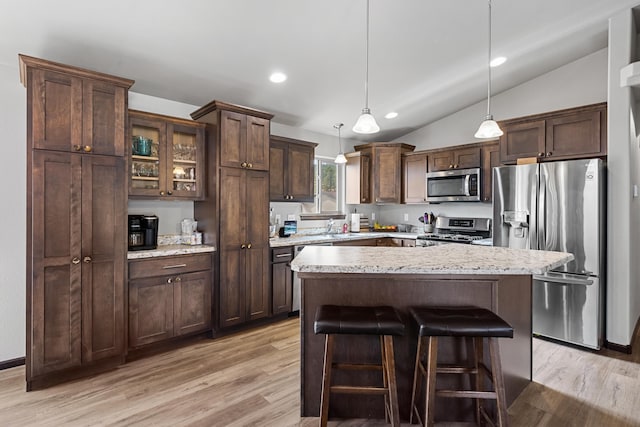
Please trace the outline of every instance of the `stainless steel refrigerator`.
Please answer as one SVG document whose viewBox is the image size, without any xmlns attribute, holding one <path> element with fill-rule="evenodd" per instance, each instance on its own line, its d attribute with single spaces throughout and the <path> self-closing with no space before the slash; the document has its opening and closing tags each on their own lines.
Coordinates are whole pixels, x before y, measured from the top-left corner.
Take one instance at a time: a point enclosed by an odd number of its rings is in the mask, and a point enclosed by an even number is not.
<svg viewBox="0 0 640 427">
<path fill-rule="evenodd" d="M 493 170 L 493 245 L 497 246 L 569 252 L 575 256 L 575 260 L 542 276 L 534 276 L 533 289 L 533 333 L 589 348 L 600 349 L 603 339 L 605 272 L 605 219 L 606 211 L 605 178 L 605 168 L 601 159 L 586 159 L 523 165 L 498 167 Z"/>
</svg>

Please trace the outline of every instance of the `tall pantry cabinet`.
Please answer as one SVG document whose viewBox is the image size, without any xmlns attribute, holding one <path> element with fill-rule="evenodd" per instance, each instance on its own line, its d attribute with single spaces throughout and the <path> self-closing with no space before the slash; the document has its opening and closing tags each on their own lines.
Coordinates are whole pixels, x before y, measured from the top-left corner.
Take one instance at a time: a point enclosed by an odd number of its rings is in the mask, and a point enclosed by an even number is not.
<svg viewBox="0 0 640 427">
<path fill-rule="evenodd" d="M 125 176 L 125 148 L 127 93 L 133 81 L 26 56 L 20 54 L 21 80 L 27 90 L 27 329 L 26 368 L 27 391 L 122 363 L 125 352 L 125 302 L 126 221 L 127 199 Z"/>
<path fill-rule="evenodd" d="M 215 271 L 219 272 L 218 287 L 216 294 L 217 328 L 226 328 L 269 316 L 271 303 L 270 281 L 269 214 L 269 147 L 271 114 L 218 101 L 213 101 L 191 114 L 194 120 L 207 123 L 207 194 L 204 201 L 197 201 L 194 206 L 194 214 L 204 233 L 204 242 L 216 244 L 219 266 Z"/>
</svg>

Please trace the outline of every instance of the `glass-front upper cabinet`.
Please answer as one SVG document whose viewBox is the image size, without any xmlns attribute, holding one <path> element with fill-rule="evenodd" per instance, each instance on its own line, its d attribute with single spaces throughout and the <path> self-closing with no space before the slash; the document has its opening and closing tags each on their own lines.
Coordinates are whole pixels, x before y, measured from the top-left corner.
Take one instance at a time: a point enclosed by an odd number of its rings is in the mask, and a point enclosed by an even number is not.
<svg viewBox="0 0 640 427">
<path fill-rule="evenodd" d="M 129 192 L 130 197 L 167 199 L 168 198 L 197 200 L 204 196 L 204 124 L 193 122 L 189 120 L 130 110 L 129 117 L 131 144 Z"/>
</svg>

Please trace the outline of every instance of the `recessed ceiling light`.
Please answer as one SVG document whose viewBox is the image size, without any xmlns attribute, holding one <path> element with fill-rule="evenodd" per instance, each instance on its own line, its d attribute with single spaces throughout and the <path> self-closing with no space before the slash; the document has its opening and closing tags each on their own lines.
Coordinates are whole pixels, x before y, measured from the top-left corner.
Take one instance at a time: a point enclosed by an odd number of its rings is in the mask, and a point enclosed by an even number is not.
<svg viewBox="0 0 640 427">
<path fill-rule="evenodd" d="M 275 72 L 271 74 L 269 78 L 271 82 L 276 83 L 281 83 L 288 79 L 287 78 L 286 74 L 285 74 L 281 72 Z"/>
<path fill-rule="evenodd" d="M 390 112 L 383 116 L 387 119 L 392 119 L 397 117 L 398 115 L 398 113 L 396 112 Z"/>
<path fill-rule="evenodd" d="M 490 66 L 493 67 L 497 67 L 503 64 L 507 61 L 507 58 L 505 57 L 497 57 L 490 61 Z"/>
</svg>

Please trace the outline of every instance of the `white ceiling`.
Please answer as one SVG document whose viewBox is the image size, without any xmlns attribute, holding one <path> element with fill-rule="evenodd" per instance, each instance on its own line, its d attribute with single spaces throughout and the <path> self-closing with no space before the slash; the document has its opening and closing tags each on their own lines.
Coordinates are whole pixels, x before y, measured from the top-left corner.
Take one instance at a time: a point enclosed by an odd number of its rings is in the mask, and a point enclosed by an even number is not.
<svg viewBox="0 0 640 427">
<path fill-rule="evenodd" d="M 343 137 L 372 141 L 391 140 L 424 125 L 486 98 L 487 0 L 370 0 L 370 56 L 369 105 L 383 132 L 372 136 L 358 136 L 350 130 L 364 105 L 366 0 L 112 0 L 100 2 L 82 0 L 0 0 L 0 63 L 17 67 L 18 52 L 136 80 L 133 91 L 200 106 L 214 99 L 258 108 L 275 114 L 274 121 L 325 134 L 336 134 L 332 124 L 344 121 Z M 493 0 L 493 54 L 508 56 L 508 62 L 493 71 L 493 94 L 498 93 L 607 46 L 607 19 L 619 11 L 636 5 L 640 0 Z M 290 78 L 278 86 L 267 80 L 273 70 L 283 70 Z M 391 121 L 383 118 L 388 111 L 398 111 L 399 117 Z"/>
</svg>

